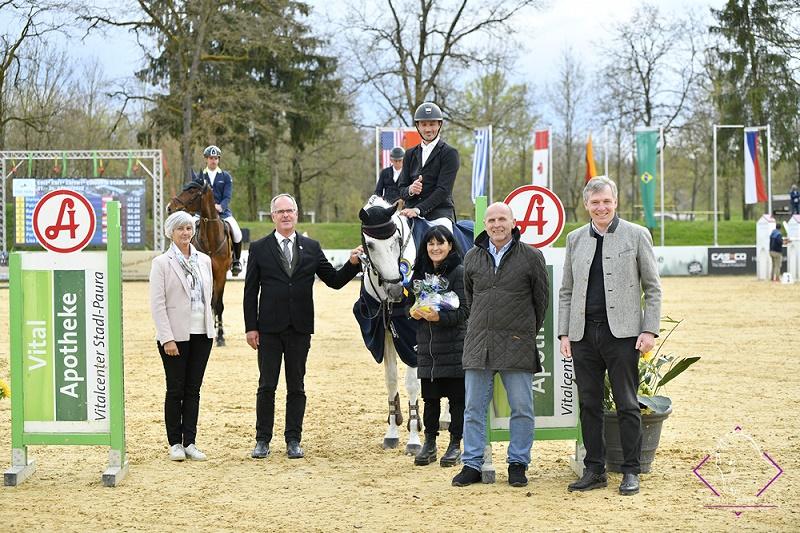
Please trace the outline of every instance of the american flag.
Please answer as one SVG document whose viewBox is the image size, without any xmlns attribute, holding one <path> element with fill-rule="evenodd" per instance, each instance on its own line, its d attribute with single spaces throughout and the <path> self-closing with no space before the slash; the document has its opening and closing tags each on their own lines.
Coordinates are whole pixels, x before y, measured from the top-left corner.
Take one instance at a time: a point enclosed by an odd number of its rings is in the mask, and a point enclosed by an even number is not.
<svg viewBox="0 0 800 533">
<path fill-rule="evenodd" d="M 404 133 L 403 129 L 396 129 L 394 130 L 383 130 L 380 134 L 380 154 L 381 168 L 387 168 L 390 164 L 390 153 L 393 147 L 402 146 Z"/>
</svg>

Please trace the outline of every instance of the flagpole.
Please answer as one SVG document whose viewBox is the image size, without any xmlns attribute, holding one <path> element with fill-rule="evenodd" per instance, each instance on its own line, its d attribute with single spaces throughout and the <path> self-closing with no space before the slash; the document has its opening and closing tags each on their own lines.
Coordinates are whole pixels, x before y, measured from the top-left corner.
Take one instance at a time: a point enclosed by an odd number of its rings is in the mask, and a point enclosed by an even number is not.
<svg viewBox="0 0 800 533">
<path fill-rule="evenodd" d="M 608 128 L 606 124 L 604 127 L 604 175 L 608 178 Z"/>
<path fill-rule="evenodd" d="M 552 128 L 548 126 L 547 130 L 548 142 L 548 187 L 552 192 L 553 188 L 553 170 L 552 147 L 554 139 L 552 135 Z"/>
<path fill-rule="evenodd" d="M 768 192 L 768 215 L 772 217 L 772 193 L 771 170 L 771 128 L 770 124 L 766 124 L 767 148 L 767 170 Z"/>
<path fill-rule="evenodd" d="M 488 127 L 488 144 L 489 152 L 488 156 L 489 162 L 489 203 L 491 204 L 493 200 L 493 167 L 492 163 L 493 155 L 492 150 L 493 152 L 492 140 L 493 136 L 491 123 Z"/>
<path fill-rule="evenodd" d="M 664 197 L 665 193 L 664 174 L 664 153 L 665 149 L 664 136 L 664 130 L 663 125 L 659 127 L 660 141 L 660 183 L 661 205 L 661 246 L 663 247 L 665 243 L 665 226 Z"/>
<path fill-rule="evenodd" d="M 375 165 L 376 172 L 376 176 L 375 180 L 377 184 L 380 174 L 380 127 L 376 127 L 375 130 L 376 154 Z"/>
</svg>

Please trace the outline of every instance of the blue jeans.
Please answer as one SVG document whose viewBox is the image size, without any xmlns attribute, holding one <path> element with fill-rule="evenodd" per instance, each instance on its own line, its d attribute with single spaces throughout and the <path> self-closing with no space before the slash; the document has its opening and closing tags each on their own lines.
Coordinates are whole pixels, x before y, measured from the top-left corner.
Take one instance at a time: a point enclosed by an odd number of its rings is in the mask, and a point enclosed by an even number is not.
<svg viewBox="0 0 800 533">
<path fill-rule="evenodd" d="M 464 450 L 461 462 L 466 466 L 480 471 L 484 461 L 484 450 L 486 443 L 487 410 L 493 394 L 494 370 L 465 370 Z M 532 373 L 517 371 L 499 371 L 504 386 L 506 390 L 511 410 L 510 427 L 510 438 L 507 463 L 520 463 L 526 466 L 530 463 L 530 455 L 534 434 L 534 413 L 532 387 Z"/>
</svg>

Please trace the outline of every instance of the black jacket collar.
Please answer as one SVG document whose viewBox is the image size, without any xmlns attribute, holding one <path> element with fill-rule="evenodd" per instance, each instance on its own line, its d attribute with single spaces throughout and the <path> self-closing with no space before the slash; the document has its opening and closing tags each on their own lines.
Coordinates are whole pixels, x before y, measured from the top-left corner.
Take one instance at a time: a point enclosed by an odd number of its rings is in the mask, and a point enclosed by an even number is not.
<svg viewBox="0 0 800 533">
<path fill-rule="evenodd" d="M 607 233 L 614 233 L 619 224 L 620 218 L 616 213 L 606 232 Z M 595 230 L 592 222 L 590 220 L 589 227 L 589 231 L 591 236 L 595 238 L 598 236 L 600 236 Z"/>
</svg>

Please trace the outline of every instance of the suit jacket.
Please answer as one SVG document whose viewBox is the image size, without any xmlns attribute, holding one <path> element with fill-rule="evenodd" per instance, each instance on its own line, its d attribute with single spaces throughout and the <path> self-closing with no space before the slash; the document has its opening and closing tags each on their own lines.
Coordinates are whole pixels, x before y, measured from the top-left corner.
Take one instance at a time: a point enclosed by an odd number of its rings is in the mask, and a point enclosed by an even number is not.
<svg viewBox="0 0 800 533">
<path fill-rule="evenodd" d="M 376 186 L 374 194 L 383 197 L 388 203 L 393 203 L 400 198 L 400 192 L 398 184 L 400 180 L 399 176 L 397 184 L 393 179 L 394 173 L 394 168 L 390 164 L 390 166 L 381 170 Z"/>
<path fill-rule="evenodd" d="M 643 332 L 659 333 L 661 300 L 660 279 L 650 234 L 645 228 L 615 217 L 603 239 L 602 262 L 608 324 L 615 338 L 636 337 Z M 597 243 L 590 223 L 573 231 L 568 235 L 562 285 L 559 294 L 559 309 L 558 336 L 567 335 L 570 341 L 578 341 L 583 338 L 585 325 L 585 308 L 589 273 Z M 642 308 L 642 294 L 644 294 L 644 308 Z"/>
<path fill-rule="evenodd" d="M 226 218 L 232 216 L 232 212 L 228 207 L 232 197 L 232 176 L 226 171 L 219 169 L 212 187 L 215 203 L 219 204 L 222 208 L 222 212 L 220 214 L 221 218 Z M 210 178 L 204 169 L 203 172 L 195 177 L 194 181 L 201 183 L 210 183 Z"/>
<path fill-rule="evenodd" d="M 292 326 L 297 332 L 312 334 L 314 330 L 313 286 L 316 274 L 327 285 L 335 289 L 341 288 L 361 271 L 360 265 L 353 265 L 349 261 L 338 271 L 326 259 L 318 242 L 297 233 L 292 262 L 294 267 L 290 270 L 276 239 L 274 231 L 265 237 L 250 244 L 244 288 L 243 307 L 246 331 L 257 330 L 262 333 L 279 333 Z"/>
<path fill-rule="evenodd" d="M 149 284 L 151 313 L 156 327 L 156 339 L 162 344 L 172 340 L 179 342 L 189 341 L 190 337 L 191 300 L 189 283 L 184 272 L 171 249 L 153 259 L 150 273 Z M 212 339 L 215 334 L 211 303 L 213 288 L 211 261 L 208 255 L 198 251 L 198 266 L 202 280 L 205 311 L 206 335 Z M 197 250 L 191 245 L 192 252 Z"/>
<path fill-rule="evenodd" d="M 420 216 L 430 220 L 445 217 L 455 222 L 455 212 L 452 193 L 459 166 L 459 155 L 457 150 L 440 140 L 433 149 L 424 166 L 422 166 L 422 144 L 406 151 L 402 170 L 398 182 L 401 197 L 406 203 L 406 207 L 420 209 Z M 409 195 L 409 188 L 410 184 L 417 179 L 419 175 L 423 175 L 423 185 L 422 192 L 418 195 Z"/>
</svg>

